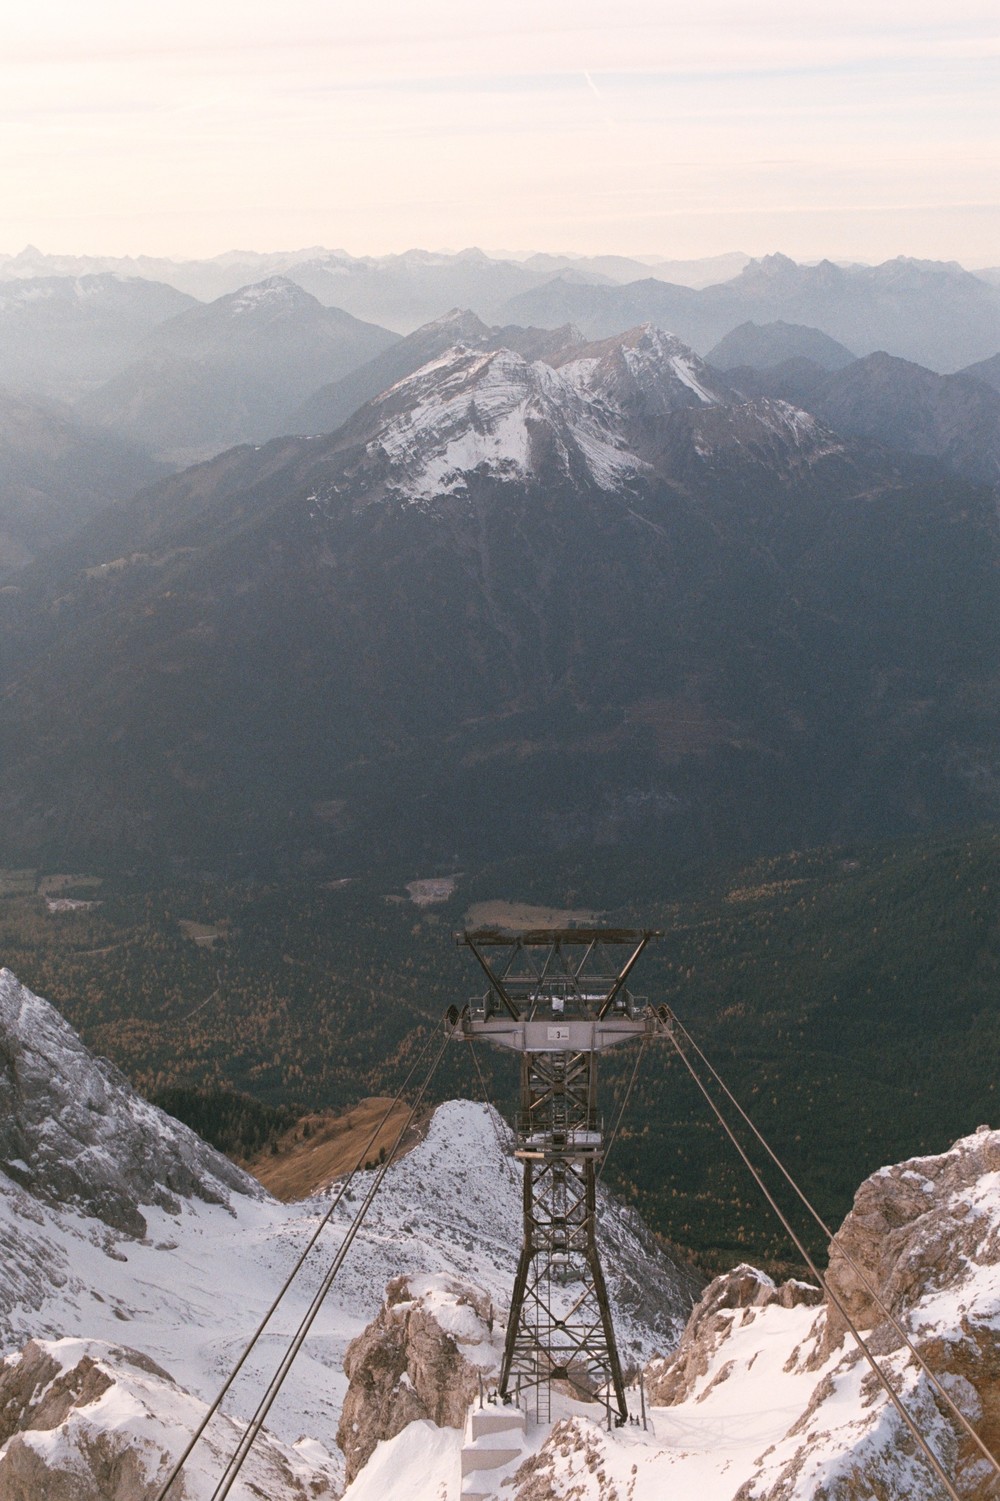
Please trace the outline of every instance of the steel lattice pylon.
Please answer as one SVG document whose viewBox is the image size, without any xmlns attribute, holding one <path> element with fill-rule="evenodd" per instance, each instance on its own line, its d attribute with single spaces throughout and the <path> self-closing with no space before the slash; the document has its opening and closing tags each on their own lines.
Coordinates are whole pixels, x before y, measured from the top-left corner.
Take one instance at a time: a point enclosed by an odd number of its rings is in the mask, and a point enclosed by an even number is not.
<svg viewBox="0 0 1000 1501">
<path fill-rule="evenodd" d="M 521 1083 L 515 1154 L 523 1163 L 523 1239 L 513 1293 L 499 1389 L 505 1397 L 513 1386 L 535 1388 L 537 1403 L 555 1379 L 565 1381 L 586 1397 L 610 1386 L 621 1423 L 628 1414 L 610 1306 L 596 1241 L 596 1179 L 605 1146 L 597 1109 L 597 1054 L 619 1043 L 659 1036 L 665 1029 L 663 1018 L 627 989 L 628 977 L 653 931 L 575 928 L 518 932 L 486 928 L 457 934 L 457 941 L 472 951 L 489 980 L 488 990 L 460 1013 L 455 1007 L 448 1015 L 452 1036 L 465 1041 L 485 1040 L 521 1053 Z"/>
</svg>

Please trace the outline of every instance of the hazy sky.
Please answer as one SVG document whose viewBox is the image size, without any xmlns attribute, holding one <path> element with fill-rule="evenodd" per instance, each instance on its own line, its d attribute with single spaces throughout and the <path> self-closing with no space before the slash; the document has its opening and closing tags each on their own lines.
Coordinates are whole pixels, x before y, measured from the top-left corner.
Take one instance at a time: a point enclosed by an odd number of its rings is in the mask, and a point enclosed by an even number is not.
<svg viewBox="0 0 1000 1501">
<path fill-rule="evenodd" d="M 29 241 L 54 252 L 209 254 L 236 246 L 266 250 L 324 243 L 357 253 L 464 245 L 695 256 L 735 249 L 876 260 L 900 253 L 961 260 L 968 266 L 1000 265 L 1000 157 L 998 131 L 1000 8 L 996 0 L 754 0 L 601 0 L 175 0 L 156 8 L 135 0 L 39 0 L 6 9 L 0 65 L 0 250 L 15 251 Z"/>
</svg>

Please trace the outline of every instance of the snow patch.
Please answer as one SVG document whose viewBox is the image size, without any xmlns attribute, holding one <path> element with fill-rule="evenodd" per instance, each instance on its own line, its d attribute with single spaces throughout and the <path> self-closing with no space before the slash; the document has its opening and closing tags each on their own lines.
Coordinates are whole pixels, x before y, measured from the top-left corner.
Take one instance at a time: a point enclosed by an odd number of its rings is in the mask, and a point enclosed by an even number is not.
<svg viewBox="0 0 1000 1501">
<path fill-rule="evenodd" d="M 571 378 L 541 362 L 532 363 L 507 350 L 477 352 L 458 346 L 395 385 L 374 404 L 379 408 L 406 407 L 390 418 L 369 445 L 369 454 L 380 453 L 389 464 L 388 488 L 411 500 L 426 500 L 463 491 L 474 473 L 500 482 L 524 482 L 535 475 L 541 435 L 544 430 L 566 474 L 582 465 L 587 477 L 602 489 L 613 490 L 632 481 L 643 466 L 611 429 L 596 403 Z"/>
</svg>

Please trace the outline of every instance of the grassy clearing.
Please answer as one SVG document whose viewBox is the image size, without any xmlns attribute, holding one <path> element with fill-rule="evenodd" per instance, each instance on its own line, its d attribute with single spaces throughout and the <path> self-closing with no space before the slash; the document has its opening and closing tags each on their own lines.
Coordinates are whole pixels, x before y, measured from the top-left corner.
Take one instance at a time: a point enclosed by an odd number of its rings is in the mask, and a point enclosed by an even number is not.
<svg viewBox="0 0 1000 1501">
<path fill-rule="evenodd" d="M 393 1109 L 373 1140 L 372 1135 L 391 1103 L 388 1097 L 367 1098 L 348 1111 L 339 1114 L 315 1113 L 304 1116 L 270 1148 L 245 1165 L 277 1199 L 289 1202 L 308 1197 L 350 1171 L 361 1153 L 365 1153 L 365 1165 L 385 1161 L 409 1112 L 409 1107 L 403 1102 Z M 410 1150 L 424 1137 L 430 1115 L 429 1111 L 415 1121 L 404 1137 L 396 1156 L 396 1161 Z"/>
</svg>

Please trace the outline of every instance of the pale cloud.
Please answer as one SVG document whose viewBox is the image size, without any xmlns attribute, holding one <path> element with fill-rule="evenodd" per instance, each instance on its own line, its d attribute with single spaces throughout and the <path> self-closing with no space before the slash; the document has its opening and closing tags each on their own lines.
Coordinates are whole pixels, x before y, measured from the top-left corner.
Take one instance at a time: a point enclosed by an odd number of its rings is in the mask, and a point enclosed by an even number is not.
<svg viewBox="0 0 1000 1501">
<path fill-rule="evenodd" d="M 352 9 L 318 0 L 173 0 L 169 7 L 140 7 L 117 0 L 43 0 L 8 19 L 0 71 L 0 249 L 32 239 L 51 247 L 206 253 L 238 241 L 260 245 L 328 242 L 374 251 L 422 243 L 499 243 L 687 255 L 733 248 L 877 257 L 902 251 L 1000 262 L 995 99 L 999 28 L 995 1 L 958 0 L 942 19 L 940 4 L 813 0 L 703 0 L 697 11 L 661 0 L 622 0 L 609 26 L 607 0 L 424 0 L 422 6 L 379 0 Z"/>
</svg>

